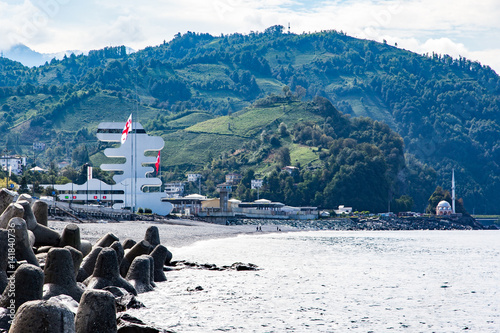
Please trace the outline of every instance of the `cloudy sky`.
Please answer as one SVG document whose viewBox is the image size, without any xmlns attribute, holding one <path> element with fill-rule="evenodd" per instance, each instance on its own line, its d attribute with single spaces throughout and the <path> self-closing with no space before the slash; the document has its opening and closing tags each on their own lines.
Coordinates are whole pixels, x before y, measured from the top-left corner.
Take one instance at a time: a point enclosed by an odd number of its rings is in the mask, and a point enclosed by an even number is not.
<svg viewBox="0 0 500 333">
<path fill-rule="evenodd" d="M 137 50 L 171 40 L 177 32 L 206 32 L 216 35 L 238 32 L 262 31 L 269 26 L 280 24 L 286 27 L 290 24 L 290 30 L 295 33 L 310 32 L 332 29 L 341 30 L 352 36 L 380 41 L 386 39 L 389 43 L 418 53 L 435 52 L 456 57 L 460 55 L 490 66 L 500 73 L 500 1 L 494 0 L 324 0 L 172 0 L 0 0 L 0 50 L 6 50 L 12 45 L 22 43 L 39 52 L 52 53 L 68 50 L 86 51 L 110 46 L 125 45 Z"/>
</svg>

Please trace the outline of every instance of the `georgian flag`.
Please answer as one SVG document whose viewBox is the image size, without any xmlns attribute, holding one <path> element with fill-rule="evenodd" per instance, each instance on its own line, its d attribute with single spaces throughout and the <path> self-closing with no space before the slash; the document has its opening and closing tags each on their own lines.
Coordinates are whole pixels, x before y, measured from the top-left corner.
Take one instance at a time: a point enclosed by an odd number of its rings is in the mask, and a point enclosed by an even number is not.
<svg viewBox="0 0 500 333">
<path fill-rule="evenodd" d="M 160 152 L 162 151 L 158 151 L 158 153 L 155 165 L 156 171 L 157 175 L 159 171 L 160 161 Z"/>
<path fill-rule="evenodd" d="M 131 131 L 132 123 L 132 115 L 131 113 L 128 119 L 122 132 L 121 140 L 121 144 L 124 144 L 126 141 L 128 133 Z"/>
</svg>

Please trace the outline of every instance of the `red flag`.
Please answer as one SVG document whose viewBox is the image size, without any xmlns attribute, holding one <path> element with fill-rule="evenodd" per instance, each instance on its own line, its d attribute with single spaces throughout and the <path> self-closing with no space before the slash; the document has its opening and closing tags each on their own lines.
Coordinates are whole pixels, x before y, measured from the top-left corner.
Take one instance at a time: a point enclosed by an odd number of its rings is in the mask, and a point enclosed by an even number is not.
<svg viewBox="0 0 500 333">
<path fill-rule="evenodd" d="M 158 153 L 155 165 L 156 171 L 157 175 L 159 171 L 160 161 L 160 152 L 162 151 L 158 151 Z"/>
<path fill-rule="evenodd" d="M 131 113 L 128 119 L 122 132 L 121 140 L 121 144 L 124 144 L 126 141 L 128 133 L 131 131 L 132 123 L 132 115 Z"/>
</svg>

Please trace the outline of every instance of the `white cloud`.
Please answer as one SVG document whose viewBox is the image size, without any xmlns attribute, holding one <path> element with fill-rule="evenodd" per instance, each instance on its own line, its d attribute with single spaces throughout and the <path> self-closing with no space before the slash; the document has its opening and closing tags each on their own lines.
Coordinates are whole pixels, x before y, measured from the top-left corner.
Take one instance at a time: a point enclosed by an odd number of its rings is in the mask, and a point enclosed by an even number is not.
<svg viewBox="0 0 500 333">
<path fill-rule="evenodd" d="M 25 0 L 21 3 L 10 0 L 0 0 L 0 49 L 4 49 L 15 41 L 24 43 L 38 51 L 55 52 L 67 49 L 87 50 L 112 45 L 125 45 L 138 49 L 170 40 L 178 32 L 194 31 L 214 34 L 239 32 L 262 31 L 271 25 L 280 24 L 286 26 L 290 22 L 292 32 L 298 33 L 331 29 L 342 30 L 353 36 L 378 40 L 386 39 L 418 53 L 429 52 L 448 53 L 453 56 L 462 55 L 472 59 L 476 58 L 500 71 L 498 63 L 500 44 L 500 2 L 496 0 L 471 1 L 467 0 L 444 1 L 428 0 L 283 0 L 215 0 L 211 1 L 193 0 L 145 0 L 141 1 L 131 0 Z"/>
</svg>

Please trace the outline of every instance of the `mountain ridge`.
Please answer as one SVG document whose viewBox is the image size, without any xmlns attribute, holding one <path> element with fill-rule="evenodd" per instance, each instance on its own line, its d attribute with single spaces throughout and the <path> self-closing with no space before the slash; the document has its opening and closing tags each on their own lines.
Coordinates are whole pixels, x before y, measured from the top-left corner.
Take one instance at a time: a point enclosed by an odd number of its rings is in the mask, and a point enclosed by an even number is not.
<svg viewBox="0 0 500 333">
<path fill-rule="evenodd" d="M 101 117 L 126 119 L 131 110 L 136 108 L 149 130 L 168 135 L 176 131 L 167 123 L 176 115 L 189 110 L 205 112 L 213 117 L 230 115 L 269 95 L 292 94 L 305 101 L 320 96 L 328 98 L 338 110 L 353 117 L 364 116 L 387 123 L 404 138 L 408 163 L 420 163 L 436 169 L 433 183 L 448 188 L 452 167 L 456 170 L 457 182 L 469 210 L 486 211 L 500 206 L 498 195 L 500 188 L 499 174 L 500 148 L 500 79 L 491 68 L 463 58 L 455 59 L 437 54 L 422 56 L 381 43 L 357 39 L 335 31 L 299 35 L 283 33 L 283 27 L 274 26 L 261 33 L 245 35 L 238 34 L 216 37 L 206 34 L 188 33 L 176 36 L 171 42 L 128 54 L 125 47 L 90 51 L 88 56 L 71 56 L 38 68 L 24 69 L 16 64 L 4 63 L 0 78 L 0 104 L 7 120 L 0 124 L 3 129 L 14 128 L 12 124 L 29 121 L 31 128 L 42 127 L 60 140 L 41 135 L 40 140 L 48 140 L 63 153 L 48 152 L 47 157 L 70 158 L 71 153 L 61 138 L 75 142 L 94 142 L 89 146 L 91 151 L 98 145 L 79 127 L 83 123 L 87 132 L 92 132 Z M 62 128 L 71 123 L 71 133 L 62 134 L 54 125 Z M 20 132 L 19 150 L 26 150 L 27 142 L 22 142 L 24 132 Z M 80 114 L 87 116 L 84 123 Z"/>
</svg>

